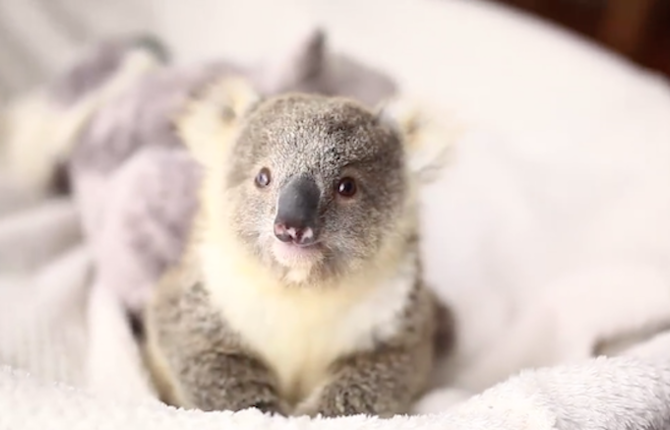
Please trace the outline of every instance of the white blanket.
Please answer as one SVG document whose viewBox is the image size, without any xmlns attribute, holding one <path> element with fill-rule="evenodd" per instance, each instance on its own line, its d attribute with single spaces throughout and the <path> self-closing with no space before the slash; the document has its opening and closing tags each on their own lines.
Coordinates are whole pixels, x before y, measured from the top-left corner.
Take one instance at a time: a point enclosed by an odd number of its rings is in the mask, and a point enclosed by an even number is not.
<svg viewBox="0 0 670 430">
<path fill-rule="evenodd" d="M 331 419 L 322 419 L 270 417 L 255 410 L 236 412 L 210 412 L 175 410 L 152 400 L 140 401 L 97 398 L 62 385 L 46 384 L 8 368 L 0 369 L 0 403 L 3 408 L 0 423 L 1 429 L 27 429 L 40 428 L 76 430 L 94 428 L 136 430 L 149 428 L 176 429 L 198 428 L 202 430 L 226 428 L 253 429 L 365 429 L 388 430 L 413 428 L 451 430 L 619 430 L 631 429 L 662 430 L 670 427 L 670 367 L 666 360 L 619 358 L 595 361 L 579 366 L 564 366 L 524 373 L 444 413 L 410 417 L 400 416 L 385 420 L 362 416 Z"/>
</svg>

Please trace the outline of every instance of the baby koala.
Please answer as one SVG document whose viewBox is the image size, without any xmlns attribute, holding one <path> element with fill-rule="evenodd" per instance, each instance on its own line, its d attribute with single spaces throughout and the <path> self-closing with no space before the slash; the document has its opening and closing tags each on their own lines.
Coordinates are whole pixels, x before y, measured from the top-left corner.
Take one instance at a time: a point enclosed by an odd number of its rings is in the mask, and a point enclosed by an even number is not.
<svg viewBox="0 0 670 430">
<path fill-rule="evenodd" d="M 176 122 L 178 132 L 202 169 L 198 213 L 191 230 L 190 242 L 178 266 L 171 269 L 156 288 L 146 316 L 148 362 L 163 401 L 177 406 L 207 410 L 239 410 L 251 407 L 285 415 L 334 416 L 358 414 L 389 415 L 405 413 L 427 385 L 436 350 L 435 340 L 441 305 L 423 283 L 418 232 L 418 176 L 410 167 L 417 130 L 396 119 L 393 104 L 373 111 L 350 99 L 297 93 L 261 99 L 245 81 L 229 78 L 212 86 L 194 100 Z"/>
</svg>

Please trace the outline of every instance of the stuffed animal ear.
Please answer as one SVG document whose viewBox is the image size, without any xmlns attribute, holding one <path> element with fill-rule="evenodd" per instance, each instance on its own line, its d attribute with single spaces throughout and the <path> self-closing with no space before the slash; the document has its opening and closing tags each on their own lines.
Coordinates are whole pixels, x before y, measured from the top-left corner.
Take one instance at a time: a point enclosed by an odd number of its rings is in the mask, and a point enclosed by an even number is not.
<svg viewBox="0 0 670 430">
<path fill-rule="evenodd" d="M 461 127 L 454 122 L 449 115 L 438 115 L 437 109 L 407 98 L 395 97 L 379 104 L 377 108 L 378 120 L 390 127 L 402 137 L 408 158 L 410 173 L 416 177 L 420 182 L 430 182 L 435 179 L 443 167 L 447 164 L 453 145 L 461 133 Z"/>
<path fill-rule="evenodd" d="M 325 66 L 326 56 L 326 34 L 320 27 L 314 27 L 300 33 L 288 46 L 281 50 L 267 63 L 261 69 L 259 80 L 260 88 L 267 94 L 277 94 L 298 87 L 303 83 L 311 80 L 320 74 Z"/>
<path fill-rule="evenodd" d="M 174 123 L 178 134 L 196 159 L 207 167 L 212 167 L 212 162 L 221 162 L 221 155 L 230 149 L 244 117 L 261 101 L 261 97 L 248 79 L 238 76 L 221 78 L 208 85 L 188 102 L 185 109 L 175 118 Z"/>
</svg>

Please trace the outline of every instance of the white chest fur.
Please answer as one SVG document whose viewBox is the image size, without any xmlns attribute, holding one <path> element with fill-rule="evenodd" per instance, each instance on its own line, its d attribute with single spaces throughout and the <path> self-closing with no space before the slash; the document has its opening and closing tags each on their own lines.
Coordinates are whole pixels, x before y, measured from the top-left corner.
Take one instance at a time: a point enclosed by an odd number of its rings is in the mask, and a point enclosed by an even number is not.
<svg viewBox="0 0 670 430">
<path fill-rule="evenodd" d="M 399 325 L 398 315 L 407 303 L 409 294 L 415 283 L 416 273 L 414 265 L 409 262 L 393 271 L 384 279 L 371 282 L 370 278 L 355 280 L 338 288 L 313 290 L 306 288 L 287 289 L 278 285 L 270 278 L 258 273 L 258 269 L 239 261 L 221 261 L 221 250 L 206 247 L 202 249 L 204 258 L 212 263 L 204 267 L 215 268 L 206 274 L 206 282 L 216 305 L 220 308 L 227 323 L 242 336 L 246 343 L 264 358 L 273 368 L 279 377 L 280 388 L 285 396 L 294 400 L 301 399 L 325 380 L 327 366 L 342 355 L 371 348 L 374 340 L 388 338 L 397 332 Z"/>
</svg>

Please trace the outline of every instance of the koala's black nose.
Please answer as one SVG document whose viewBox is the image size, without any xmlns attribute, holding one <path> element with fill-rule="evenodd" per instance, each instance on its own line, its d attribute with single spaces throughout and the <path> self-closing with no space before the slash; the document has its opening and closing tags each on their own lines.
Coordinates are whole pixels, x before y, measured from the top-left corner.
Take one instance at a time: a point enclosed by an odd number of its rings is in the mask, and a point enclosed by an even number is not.
<svg viewBox="0 0 670 430">
<path fill-rule="evenodd" d="M 281 189 L 278 200 L 277 212 L 274 224 L 274 235 L 283 242 L 292 242 L 301 245 L 308 245 L 316 241 L 318 211 L 320 192 L 316 182 L 308 176 L 300 176 L 293 179 Z"/>
</svg>

